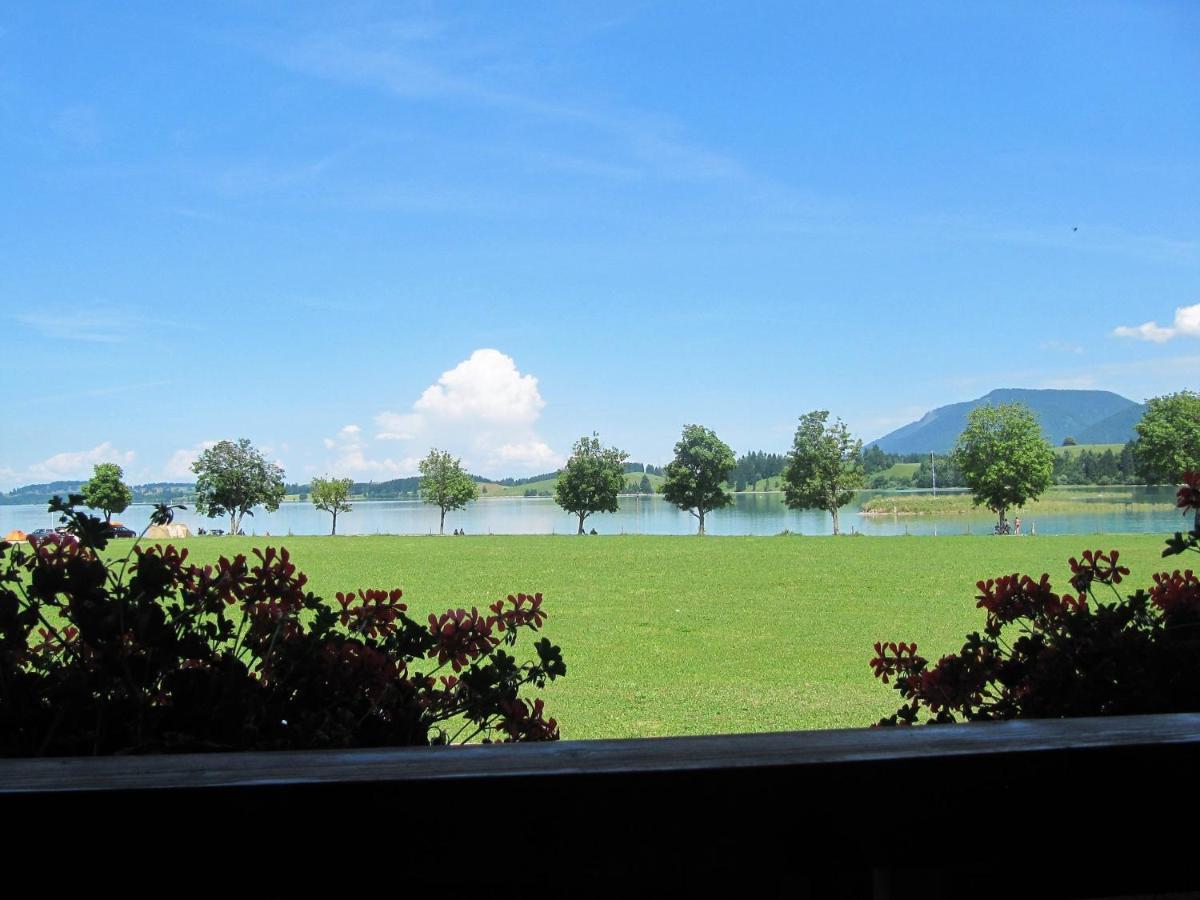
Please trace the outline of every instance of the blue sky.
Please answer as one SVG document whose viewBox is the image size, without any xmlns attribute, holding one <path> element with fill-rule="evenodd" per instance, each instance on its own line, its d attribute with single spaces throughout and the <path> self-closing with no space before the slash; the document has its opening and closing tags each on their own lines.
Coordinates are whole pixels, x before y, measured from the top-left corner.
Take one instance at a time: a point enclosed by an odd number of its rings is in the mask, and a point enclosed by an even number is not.
<svg viewBox="0 0 1200 900">
<path fill-rule="evenodd" d="M 1192 3 L 610 3 L 600 4 L 8 4 L 0 7 L 0 458 L 0 487 L 89 474 L 93 461 L 120 460 L 134 481 L 188 477 L 187 463 L 206 442 L 244 436 L 269 449 L 295 481 L 322 472 L 378 480 L 410 473 L 431 445 L 449 448 L 482 474 L 513 475 L 552 469 L 591 430 L 643 460 L 665 462 L 685 422 L 711 426 L 737 450 L 785 450 L 800 414 L 826 407 L 869 440 L 936 407 L 1000 387 L 1099 387 L 1139 399 L 1200 384 L 1200 6 Z"/>
</svg>

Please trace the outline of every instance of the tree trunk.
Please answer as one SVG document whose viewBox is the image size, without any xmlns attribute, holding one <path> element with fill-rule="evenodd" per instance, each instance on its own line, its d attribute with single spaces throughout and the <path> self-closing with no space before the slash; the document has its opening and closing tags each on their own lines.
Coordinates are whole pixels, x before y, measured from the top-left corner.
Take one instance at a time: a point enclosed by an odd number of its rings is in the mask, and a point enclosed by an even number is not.
<svg viewBox="0 0 1200 900">
<path fill-rule="evenodd" d="M 1005 519 L 1006 508 L 1001 508 L 998 512 L 999 517 L 998 524 L 998 532 L 1001 533 L 1003 532 L 1003 527 Z"/>
<path fill-rule="evenodd" d="M 230 535 L 236 535 L 237 533 L 239 520 L 236 512 L 231 510 L 230 517 Z"/>
<path fill-rule="evenodd" d="M 337 512 L 335 509 L 332 513 L 332 523 L 331 536 L 336 535 L 336 526 Z"/>
<path fill-rule="evenodd" d="M 445 507 L 440 507 L 439 535 L 444 535 L 444 522 L 446 511 Z"/>
<path fill-rule="evenodd" d="M 705 535 L 705 511 L 702 509 L 698 511 L 699 525 L 699 529 L 698 534 L 701 536 Z"/>
<path fill-rule="evenodd" d="M 840 534 L 839 519 L 839 511 L 835 505 L 831 510 L 833 533 L 835 536 Z"/>
<path fill-rule="evenodd" d="M 577 534 L 581 535 L 585 533 L 584 530 L 584 524 L 587 514 L 586 512 L 581 512 L 577 514 L 579 518 L 578 529 Z"/>
</svg>

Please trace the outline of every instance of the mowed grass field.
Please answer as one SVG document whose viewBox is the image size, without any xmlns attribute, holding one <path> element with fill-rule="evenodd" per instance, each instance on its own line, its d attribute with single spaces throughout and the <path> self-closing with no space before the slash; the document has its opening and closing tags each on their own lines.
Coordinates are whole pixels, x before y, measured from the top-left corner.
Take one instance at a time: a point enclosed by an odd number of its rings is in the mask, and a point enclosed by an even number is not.
<svg viewBox="0 0 1200 900">
<path fill-rule="evenodd" d="M 336 590 L 403 587 L 411 612 L 421 616 L 453 606 L 483 606 L 512 591 L 543 592 L 549 617 L 543 632 L 563 648 L 569 674 L 542 693 L 567 739 L 742 732 L 865 726 L 896 709 L 896 693 L 873 678 L 868 666 L 876 639 L 916 640 L 922 654 L 933 657 L 959 648 L 966 632 L 983 626 L 974 600 L 976 580 L 1016 571 L 1037 575 L 1046 570 L 1060 589 L 1068 582 L 1067 558 L 1087 548 L 1118 548 L 1133 572 L 1131 585 L 1143 585 L 1163 566 L 1161 536 L 965 537 L 766 537 L 558 536 L 197 538 L 179 541 L 199 563 L 265 545 L 286 546 L 318 594 L 331 598 Z"/>
</svg>

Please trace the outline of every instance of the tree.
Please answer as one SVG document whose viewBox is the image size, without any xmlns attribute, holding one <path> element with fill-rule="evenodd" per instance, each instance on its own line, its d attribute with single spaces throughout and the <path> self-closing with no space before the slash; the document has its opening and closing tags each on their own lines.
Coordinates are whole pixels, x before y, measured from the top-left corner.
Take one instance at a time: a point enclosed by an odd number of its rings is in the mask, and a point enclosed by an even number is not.
<svg viewBox="0 0 1200 900">
<path fill-rule="evenodd" d="M 478 497 L 478 486 L 462 468 L 459 459 L 453 458 L 449 452 L 433 448 L 419 464 L 421 477 L 419 488 L 421 499 L 425 502 L 438 506 L 440 510 L 439 534 L 443 534 L 446 511 L 460 509 Z"/>
<path fill-rule="evenodd" d="M 723 486 L 736 462 L 733 451 L 710 430 L 700 425 L 686 425 L 683 430 L 681 439 L 675 446 L 675 458 L 665 469 L 665 480 L 662 486 L 662 494 L 668 501 L 698 518 L 700 535 L 705 535 L 705 517 L 708 512 L 729 505 L 733 499 Z"/>
<path fill-rule="evenodd" d="M 594 512 L 616 512 L 618 508 L 618 496 L 625 484 L 624 464 L 628 454 L 615 448 L 602 448 L 597 433 L 590 437 L 583 436 L 574 444 L 571 457 L 558 475 L 555 490 L 555 500 L 560 507 L 578 517 L 578 534 L 584 534 L 584 521 Z"/>
<path fill-rule="evenodd" d="M 332 524 L 331 535 L 336 535 L 336 521 L 339 512 L 348 512 L 353 509 L 348 500 L 349 493 L 353 483 L 352 479 L 332 479 L 313 477 L 311 485 L 311 499 L 314 506 L 318 509 L 332 513 Z"/>
<path fill-rule="evenodd" d="M 1146 411 L 1136 426 L 1137 437 L 1133 449 L 1139 473 L 1150 483 L 1180 484 L 1185 472 L 1200 470 L 1200 393 L 1185 391 L 1149 399 Z"/>
<path fill-rule="evenodd" d="M 122 513 L 132 501 L 132 491 L 123 481 L 123 471 L 121 467 L 112 463 L 95 464 L 92 478 L 81 487 L 84 501 L 90 508 L 104 512 L 106 522 L 111 521 L 112 515 Z"/>
<path fill-rule="evenodd" d="M 190 468 L 197 475 L 196 494 L 196 510 L 202 514 L 211 517 L 230 516 L 230 534 L 237 534 L 245 514 L 253 515 L 252 507 L 260 505 L 270 512 L 277 510 L 285 494 L 282 468 L 268 461 L 259 450 L 253 447 L 248 439 L 242 438 L 235 443 L 227 440 L 205 450 Z"/>
<path fill-rule="evenodd" d="M 852 438 L 846 425 L 839 418 L 833 425 L 827 425 L 828 411 L 818 410 L 802 416 L 796 432 L 787 468 L 784 474 L 786 505 L 794 509 L 822 509 L 831 513 L 834 535 L 839 534 L 839 509 L 851 501 L 856 490 L 863 486 L 864 476 L 861 454 L 862 441 Z"/>
<path fill-rule="evenodd" d="M 1054 452 L 1044 437 L 1035 414 L 1023 403 L 978 406 L 969 413 L 967 426 L 959 437 L 951 459 L 960 472 L 965 483 L 973 492 L 975 505 L 985 505 L 997 514 L 1002 524 L 1008 508 L 1019 507 L 1038 496 L 1050 486 L 1054 465 Z"/>
</svg>

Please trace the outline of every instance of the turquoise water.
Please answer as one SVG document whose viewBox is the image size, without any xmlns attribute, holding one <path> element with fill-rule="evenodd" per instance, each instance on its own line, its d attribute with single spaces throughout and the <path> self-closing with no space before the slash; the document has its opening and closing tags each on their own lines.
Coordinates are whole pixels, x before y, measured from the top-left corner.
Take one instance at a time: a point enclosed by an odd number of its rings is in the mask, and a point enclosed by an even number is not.
<svg viewBox="0 0 1200 900">
<path fill-rule="evenodd" d="M 1124 488 L 1090 488 L 1054 493 L 1089 503 L 1138 502 L 1122 511 L 1082 512 L 1044 515 L 1023 520 L 1023 532 L 1035 529 L 1038 534 L 1167 533 L 1185 528 L 1187 523 L 1173 505 L 1175 493 L 1171 488 Z M 563 512 L 550 498 L 490 498 L 474 502 L 465 510 L 447 514 L 446 532 L 460 527 L 470 534 L 567 534 L 575 532 L 575 517 Z M 705 528 L 713 535 L 774 535 L 786 530 L 803 534 L 829 534 L 832 530 L 828 513 L 787 510 L 779 493 L 736 494 L 734 505 L 708 515 Z M 863 516 L 857 509 L 869 497 L 896 493 L 863 492 L 841 512 L 841 530 L 871 535 L 941 535 L 989 533 L 995 518 L 989 513 L 945 516 Z M 372 501 L 355 503 L 352 511 L 338 516 L 338 534 L 436 534 L 439 510 L 416 501 Z M 657 497 L 623 497 L 618 513 L 592 515 L 586 526 L 604 534 L 690 534 L 696 531 L 696 518 Z M 247 535 L 325 534 L 329 532 L 330 516 L 307 503 L 284 503 L 274 514 L 258 509 L 242 523 Z M 42 505 L 0 506 L 0 536 L 15 528 L 27 531 L 58 524 Z M 177 520 L 193 528 L 228 528 L 228 520 L 205 519 L 190 509 L 177 514 Z M 148 522 L 152 506 L 137 504 L 116 518 L 138 531 Z"/>
</svg>

